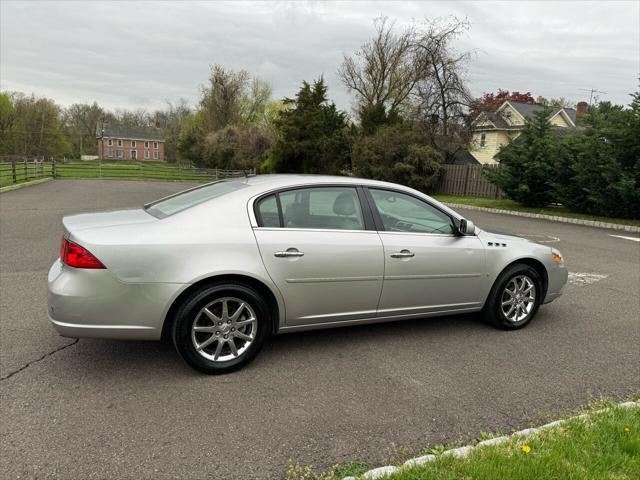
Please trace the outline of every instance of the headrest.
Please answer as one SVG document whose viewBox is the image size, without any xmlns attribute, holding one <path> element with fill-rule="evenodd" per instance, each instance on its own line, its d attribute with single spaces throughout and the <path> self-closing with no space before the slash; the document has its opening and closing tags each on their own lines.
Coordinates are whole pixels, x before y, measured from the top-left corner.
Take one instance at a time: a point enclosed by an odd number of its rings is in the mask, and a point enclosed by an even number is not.
<svg viewBox="0 0 640 480">
<path fill-rule="evenodd" d="M 285 217 L 288 223 L 291 223 L 296 225 L 300 225 L 304 223 L 307 217 L 307 213 L 304 206 L 300 203 L 289 203 L 285 209 Z"/>
<path fill-rule="evenodd" d="M 342 193 L 335 199 L 333 207 L 333 212 L 338 215 L 352 215 L 356 212 L 356 208 L 354 198 L 351 194 L 345 192 Z"/>
</svg>

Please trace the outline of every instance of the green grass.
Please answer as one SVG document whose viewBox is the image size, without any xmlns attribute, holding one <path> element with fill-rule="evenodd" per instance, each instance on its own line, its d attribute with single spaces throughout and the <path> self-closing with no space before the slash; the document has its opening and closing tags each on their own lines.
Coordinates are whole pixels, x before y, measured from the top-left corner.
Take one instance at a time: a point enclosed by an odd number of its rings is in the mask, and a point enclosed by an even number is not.
<svg viewBox="0 0 640 480">
<path fill-rule="evenodd" d="M 204 182 L 211 181 L 212 177 L 197 170 L 182 169 L 177 166 L 160 162 L 126 161 L 105 161 L 101 162 L 75 162 L 56 165 L 57 178 L 92 178 L 115 179 L 150 180 L 187 181 L 200 181 Z"/>
<path fill-rule="evenodd" d="M 584 419 L 574 419 L 560 426 L 529 437 L 515 438 L 502 445 L 484 447 L 473 450 L 468 458 L 442 457 L 424 466 L 404 470 L 388 478 L 392 480 L 425 480 L 488 479 L 503 478 L 525 480 L 558 479 L 568 478 L 590 480 L 614 479 L 621 480 L 640 478 L 640 410 L 636 408 L 625 409 L 614 407 L 607 412 L 595 413 Z"/>
<path fill-rule="evenodd" d="M 524 437 L 513 437 L 503 444 L 476 448 L 467 458 L 441 457 L 423 466 L 403 469 L 399 473 L 385 478 L 392 480 L 481 480 L 506 479 L 531 480 L 554 479 L 609 480 L 628 480 L 640 478 L 640 408 L 621 408 L 609 402 L 600 401 L 591 404 L 587 412 L 588 416 L 580 419 L 574 418 L 559 426 Z M 318 472 L 311 466 L 290 462 L 285 476 L 285 480 L 340 480 L 346 476 L 359 477 L 372 467 L 358 460 L 332 466 L 329 470 Z M 389 457 L 386 463 L 400 466 L 410 457 L 431 454 L 439 455 L 444 451 L 463 445 L 457 442 L 452 444 L 428 447 L 412 455 L 396 447 L 387 452 Z M 484 432 L 473 444 L 502 434 Z M 606 406 L 610 410 L 602 411 Z"/>
<path fill-rule="evenodd" d="M 455 203 L 481 207 L 510 210 L 571 218 L 598 221 L 628 225 L 640 226 L 640 219 L 627 219 L 613 218 L 572 212 L 565 208 L 559 207 L 534 208 L 523 206 L 513 200 L 505 199 L 496 199 L 477 197 L 444 195 L 436 194 L 432 196 L 440 201 L 447 203 Z"/>
</svg>

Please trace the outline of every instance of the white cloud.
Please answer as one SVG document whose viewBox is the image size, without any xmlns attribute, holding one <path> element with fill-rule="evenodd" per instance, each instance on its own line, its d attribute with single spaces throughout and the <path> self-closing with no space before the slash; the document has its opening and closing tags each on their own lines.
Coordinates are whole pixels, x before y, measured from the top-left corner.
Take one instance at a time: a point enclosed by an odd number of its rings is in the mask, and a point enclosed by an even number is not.
<svg viewBox="0 0 640 480">
<path fill-rule="evenodd" d="M 0 88 L 49 96 L 63 104 L 96 100 L 109 108 L 158 107 L 182 97 L 196 104 L 199 86 L 207 79 L 210 64 L 219 63 L 232 68 L 243 68 L 270 81 L 276 97 L 293 96 L 303 79 L 310 80 L 322 74 L 330 85 L 329 94 L 341 108 L 348 109 L 352 101 L 335 74 L 344 53 L 352 53 L 372 34 L 372 18 L 382 14 L 396 19 L 400 25 L 451 14 L 468 17 L 473 26 L 468 36 L 460 40 L 457 48 L 479 50 L 468 69 L 473 93 L 508 88 L 550 97 L 563 96 L 577 101 L 589 94 L 579 89 L 593 87 L 609 93 L 601 97 L 620 103 L 628 103 L 628 93 L 637 89 L 640 66 L 639 28 L 640 2 L 391 2 L 262 2 L 254 3 L 186 2 L 55 2 L 1 1 L 0 6 Z"/>
</svg>

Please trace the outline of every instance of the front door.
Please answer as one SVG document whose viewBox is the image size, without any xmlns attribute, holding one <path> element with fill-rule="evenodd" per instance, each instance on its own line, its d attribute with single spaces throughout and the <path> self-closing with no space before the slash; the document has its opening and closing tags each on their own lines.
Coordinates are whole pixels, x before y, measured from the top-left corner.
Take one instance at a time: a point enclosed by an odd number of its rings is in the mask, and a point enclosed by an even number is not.
<svg viewBox="0 0 640 480">
<path fill-rule="evenodd" d="M 131 159 L 133 160 L 137 160 L 137 150 L 131 150 Z"/>
<path fill-rule="evenodd" d="M 286 312 L 286 326 L 292 326 L 338 322 L 375 317 L 377 305 L 381 292 L 384 263 L 382 243 L 376 231 L 365 227 L 362 205 L 355 187 L 327 186 L 283 191 L 259 200 L 256 210 L 259 226 L 254 231 L 263 261 L 270 276 L 283 295 Z"/>
<path fill-rule="evenodd" d="M 456 234 L 452 219 L 445 213 L 421 199 L 405 193 L 389 190 L 369 188 L 383 228 L 380 234 L 384 248 L 385 265 L 384 284 L 377 316 L 418 316 L 429 313 L 474 310 L 481 307 L 485 292 L 483 278 L 486 274 L 484 249 L 481 241 L 475 236 L 461 236 Z"/>
</svg>

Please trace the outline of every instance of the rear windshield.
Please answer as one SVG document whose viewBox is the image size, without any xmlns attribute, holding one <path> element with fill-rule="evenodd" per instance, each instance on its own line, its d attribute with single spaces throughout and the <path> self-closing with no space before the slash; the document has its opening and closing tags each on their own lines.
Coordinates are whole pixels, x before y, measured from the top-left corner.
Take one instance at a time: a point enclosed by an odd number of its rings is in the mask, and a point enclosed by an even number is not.
<svg viewBox="0 0 640 480">
<path fill-rule="evenodd" d="M 145 205 L 145 210 L 152 215 L 159 218 L 163 218 L 182 211 L 204 202 L 238 190 L 246 187 L 246 184 L 236 181 L 221 181 L 215 183 L 209 184 L 174 195 L 150 204 Z"/>
</svg>

